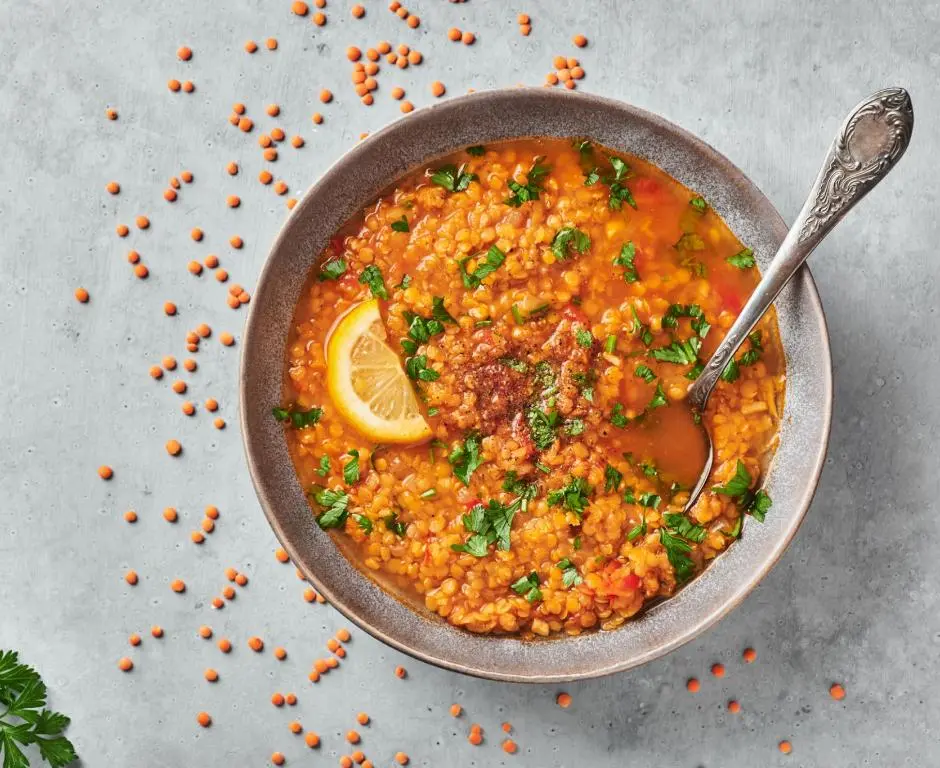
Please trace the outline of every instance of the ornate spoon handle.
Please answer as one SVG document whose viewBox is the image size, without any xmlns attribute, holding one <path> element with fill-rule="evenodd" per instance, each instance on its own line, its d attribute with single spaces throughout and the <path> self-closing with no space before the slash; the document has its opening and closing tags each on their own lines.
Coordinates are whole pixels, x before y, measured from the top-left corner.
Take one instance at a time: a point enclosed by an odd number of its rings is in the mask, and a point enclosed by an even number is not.
<svg viewBox="0 0 940 768">
<path fill-rule="evenodd" d="M 827 155 L 820 173 L 800 213 L 753 293 L 723 340 L 689 391 L 689 405 L 698 410 L 704 410 L 707 400 L 720 376 L 734 354 L 786 284 L 827 234 L 850 209 L 887 175 L 907 149 L 913 128 L 913 111 L 909 94 L 903 88 L 889 88 L 877 92 L 857 106 L 842 125 Z"/>
</svg>

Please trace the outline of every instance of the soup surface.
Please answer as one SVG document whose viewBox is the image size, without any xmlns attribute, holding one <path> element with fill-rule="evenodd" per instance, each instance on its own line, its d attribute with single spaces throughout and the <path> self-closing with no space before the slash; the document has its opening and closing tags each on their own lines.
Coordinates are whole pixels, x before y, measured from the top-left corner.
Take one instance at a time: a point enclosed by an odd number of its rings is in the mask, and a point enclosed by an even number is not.
<svg viewBox="0 0 940 768">
<path fill-rule="evenodd" d="M 722 377 L 701 420 L 713 438 L 716 453 L 710 484 L 687 515 L 682 511 L 706 457 L 701 432 L 681 400 L 760 278 L 752 256 L 702 198 L 643 160 L 582 141 L 532 139 L 468 148 L 404 178 L 333 238 L 300 299 L 288 345 L 285 401 L 273 412 L 284 424 L 295 468 L 320 526 L 334 530 L 337 542 L 355 565 L 401 597 L 415 599 L 453 624 L 477 633 L 570 634 L 617 627 L 650 602 L 669 596 L 740 536 L 746 515 L 762 521 L 772 502 L 759 487 L 760 474 L 776 445 L 784 388 L 784 361 L 774 313 L 766 315 Z"/>
</svg>

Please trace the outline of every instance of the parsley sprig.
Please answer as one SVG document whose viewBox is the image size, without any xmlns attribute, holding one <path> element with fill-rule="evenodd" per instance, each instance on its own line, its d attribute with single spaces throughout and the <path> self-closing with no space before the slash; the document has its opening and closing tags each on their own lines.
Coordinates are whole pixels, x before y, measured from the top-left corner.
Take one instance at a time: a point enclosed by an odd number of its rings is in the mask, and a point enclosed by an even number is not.
<svg viewBox="0 0 940 768">
<path fill-rule="evenodd" d="M 71 742 L 61 734 L 69 725 L 71 719 L 62 714 L 46 709 L 47 689 L 40 676 L 33 668 L 19 661 L 17 651 L 0 651 L 0 722 L 0 755 L 3 759 L 3 768 L 28 768 L 29 760 L 21 748 L 35 744 L 38 748 L 42 759 L 55 768 L 63 768 L 78 758 Z"/>
<path fill-rule="evenodd" d="M 585 173 L 585 186 L 592 186 L 599 181 L 609 187 L 609 196 L 608 205 L 611 210 L 621 210 L 624 202 L 637 210 L 637 205 L 630 190 L 625 183 L 630 174 L 630 169 L 626 162 L 617 156 L 610 156 L 609 160 L 612 172 L 602 175 L 599 168 L 595 167 Z"/>
<path fill-rule="evenodd" d="M 741 460 L 737 460 L 735 475 L 725 484 L 711 487 L 713 492 L 735 498 L 744 510 L 760 522 L 764 522 L 766 514 L 772 506 L 772 501 L 768 494 L 762 489 L 755 491 L 750 490 L 753 480 L 746 467 Z"/>
<path fill-rule="evenodd" d="M 275 419 L 280 422 L 289 422 L 296 429 L 303 429 L 314 425 L 318 423 L 322 415 L 323 409 L 319 407 L 313 407 L 305 411 L 299 410 L 295 410 L 295 405 L 291 404 L 287 406 L 276 406 L 272 409 L 272 413 Z"/>
<path fill-rule="evenodd" d="M 469 485 L 470 477 L 484 462 L 480 455 L 481 443 L 481 435 L 476 432 L 471 432 L 465 438 L 462 444 L 456 445 L 449 455 L 448 460 L 452 466 L 454 474 L 465 486 Z"/>
<path fill-rule="evenodd" d="M 524 595 L 527 601 L 531 603 L 542 599 L 542 594 L 539 588 L 539 579 L 537 571 L 532 571 L 515 582 L 511 587 L 517 594 Z"/>
<path fill-rule="evenodd" d="M 466 264 L 472 257 L 461 259 L 458 263 L 464 286 L 468 289 L 474 289 L 480 286 L 485 278 L 497 270 L 505 262 L 506 254 L 493 244 L 488 250 L 483 259 L 478 262 L 473 272 L 468 272 Z"/>
<path fill-rule="evenodd" d="M 533 164 L 527 173 L 525 185 L 520 183 L 511 178 L 507 183 L 512 194 L 503 201 L 511 207 L 520 207 L 523 203 L 539 199 L 539 193 L 543 190 L 541 181 L 550 171 L 552 167 L 542 164 L 545 156 L 538 156 L 533 160 Z"/>
<path fill-rule="evenodd" d="M 582 254 L 587 252 L 591 245 L 591 239 L 589 235 L 573 226 L 565 226 L 557 232 L 552 241 L 551 250 L 557 261 L 566 261 L 573 253 Z"/>
<path fill-rule="evenodd" d="M 638 282 L 640 279 L 635 264 L 636 249 L 633 241 L 629 241 L 622 246 L 619 256 L 618 254 L 612 261 L 613 266 L 623 266 L 623 277 L 626 283 L 631 283 Z"/>
<path fill-rule="evenodd" d="M 317 522 L 322 529 L 338 528 L 343 526 L 348 516 L 349 495 L 341 489 L 330 490 L 321 486 L 315 486 L 311 493 L 314 500 L 323 510 L 317 518 Z"/>
<path fill-rule="evenodd" d="M 477 175 L 465 171 L 465 165 L 457 166 L 453 164 L 447 164 L 433 172 L 430 177 L 432 182 L 446 189 L 451 192 L 460 192 L 464 191 L 469 187 L 470 183 L 477 180 Z"/>
<path fill-rule="evenodd" d="M 587 506 L 590 502 L 590 497 L 594 490 L 585 479 L 571 476 L 568 484 L 558 489 L 548 492 L 547 499 L 549 506 L 555 506 L 559 505 L 581 518 Z"/>
</svg>

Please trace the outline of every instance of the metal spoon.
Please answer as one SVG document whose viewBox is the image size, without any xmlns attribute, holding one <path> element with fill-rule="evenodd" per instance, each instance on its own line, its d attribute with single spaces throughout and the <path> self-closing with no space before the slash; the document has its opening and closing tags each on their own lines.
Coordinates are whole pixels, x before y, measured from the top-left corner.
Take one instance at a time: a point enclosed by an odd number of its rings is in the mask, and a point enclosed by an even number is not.
<svg viewBox="0 0 940 768">
<path fill-rule="evenodd" d="M 821 170 L 801 211 L 757 286 L 734 323 L 688 392 L 687 403 L 695 416 L 704 412 L 709 398 L 720 376 L 738 349 L 781 291 L 820 242 L 854 205 L 888 174 L 907 149 L 913 128 L 913 110 L 909 95 L 903 88 L 888 88 L 875 93 L 855 107 L 842 125 L 826 157 Z M 704 488 L 713 465 L 714 452 L 711 437 L 703 427 L 706 437 L 708 452 L 706 463 L 685 507 L 685 512 L 691 508 Z"/>
</svg>

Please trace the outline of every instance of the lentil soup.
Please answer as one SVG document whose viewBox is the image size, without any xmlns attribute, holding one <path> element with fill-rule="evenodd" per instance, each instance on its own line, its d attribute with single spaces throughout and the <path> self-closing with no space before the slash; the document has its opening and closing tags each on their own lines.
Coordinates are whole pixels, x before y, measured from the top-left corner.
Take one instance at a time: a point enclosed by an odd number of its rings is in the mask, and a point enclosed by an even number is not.
<svg viewBox="0 0 940 768">
<path fill-rule="evenodd" d="M 715 459 L 709 484 L 687 515 L 682 511 L 706 457 L 701 432 L 678 403 L 760 279 L 754 258 L 704 200 L 646 161 L 579 140 L 526 139 L 461 150 L 403 178 L 330 241 L 297 306 L 288 344 L 286 401 L 273 412 L 284 423 L 294 465 L 320 526 L 332 530 L 345 555 L 385 587 L 471 632 L 544 636 L 616 628 L 651 602 L 670 596 L 740 536 L 745 515 L 762 522 L 772 502 L 759 487 L 760 476 L 775 449 L 784 392 L 784 359 L 773 310 L 766 315 L 722 377 L 701 419 L 714 440 Z"/>
</svg>

